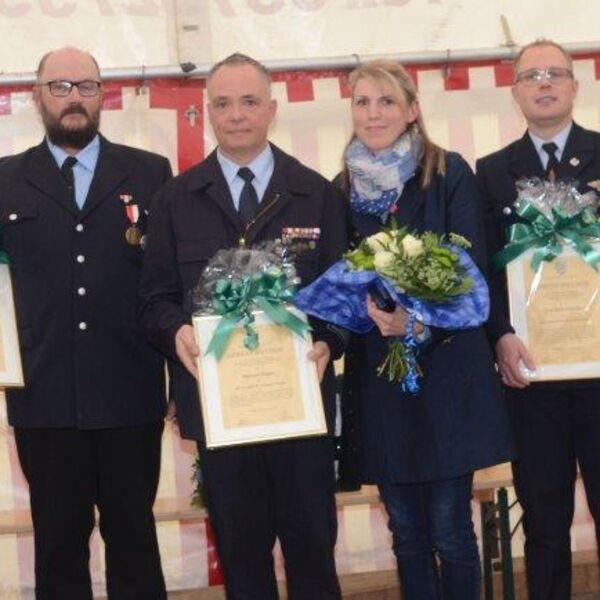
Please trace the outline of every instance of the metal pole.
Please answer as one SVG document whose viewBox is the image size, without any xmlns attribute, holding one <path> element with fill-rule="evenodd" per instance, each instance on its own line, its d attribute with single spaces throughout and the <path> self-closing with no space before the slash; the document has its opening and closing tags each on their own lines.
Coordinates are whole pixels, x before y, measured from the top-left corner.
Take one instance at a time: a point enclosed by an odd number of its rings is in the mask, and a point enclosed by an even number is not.
<svg viewBox="0 0 600 600">
<path fill-rule="evenodd" d="M 511 539 L 511 530 L 510 525 L 508 496 L 506 488 L 500 488 L 498 491 L 498 510 L 500 531 L 502 566 L 503 594 L 504 600 L 515 600 L 515 590 L 512 560 Z"/>
<path fill-rule="evenodd" d="M 482 545 L 483 578 L 484 592 L 485 600 L 494 600 L 493 572 L 492 569 L 492 546 L 494 542 L 495 526 L 495 507 L 493 501 L 482 501 L 480 505 L 481 515 Z"/>
<path fill-rule="evenodd" d="M 448 50 L 413 53 L 402 53 L 361 56 L 357 54 L 336 57 L 276 60 L 264 60 L 264 65 L 273 72 L 298 70 L 303 71 L 345 69 L 351 69 L 361 63 L 374 59 L 383 58 L 395 60 L 405 65 L 416 64 L 440 64 L 445 65 L 458 62 L 477 62 L 501 60 L 511 60 L 519 50 L 518 46 L 460 50 Z M 107 80 L 137 79 L 142 81 L 158 78 L 205 78 L 212 64 L 200 64 L 184 63 L 180 65 L 154 66 L 143 66 L 102 70 L 102 77 Z M 0 74 L 0 86 L 21 85 L 29 85 L 35 82 L 35 73 L 16 73 L 12 74 Z M 577 43 L 564 44 L 565 50 L 574 55 L 600 53 L 600 42 Z"/>
</svg>

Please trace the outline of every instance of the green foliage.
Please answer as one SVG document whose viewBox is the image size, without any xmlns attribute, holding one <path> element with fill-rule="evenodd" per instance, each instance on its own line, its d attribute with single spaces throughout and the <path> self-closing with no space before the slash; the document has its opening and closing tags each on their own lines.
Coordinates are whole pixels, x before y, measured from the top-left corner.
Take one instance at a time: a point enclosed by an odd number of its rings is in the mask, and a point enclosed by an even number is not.
<svg viewBox="0 0 600 600">
<path fill-rule="evenodd" d="M 391 226 L 363 240 L 356 249 L 346 254 L 345 258 L 352 269 L 359 270 L 374 270 L 389 278 L 398 290 L 421 300 L 433 302 L 446 302 L 471 290 L 473 282 L 459 263 L 459 256 L 452 246 L 470 248 L 470 243 L 464 237 L 453 233 L 446 237 L 429 232 L 421 234 L 411 233 L 405 228 L 399 228 L 393 220 Z"/>
</svg>

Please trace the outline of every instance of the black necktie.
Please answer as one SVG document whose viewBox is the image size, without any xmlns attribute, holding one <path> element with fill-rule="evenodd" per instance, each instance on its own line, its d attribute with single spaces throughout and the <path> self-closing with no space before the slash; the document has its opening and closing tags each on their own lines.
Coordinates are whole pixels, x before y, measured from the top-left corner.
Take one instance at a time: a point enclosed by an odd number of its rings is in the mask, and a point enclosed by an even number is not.
<svg viewBox="0 0 600 600">
<path fill-rule="evenodd" d="M 547 180 L 553 181 L 557 178 L 558 172 L 559 162 L 556 156 L 556 151 L 558 150 L 558 146 L 554 142 L 550 142 L 542 145 L 542 149 L 548 154 L 549 158 L 546 168 L 545 175 Z"/>
<path fill-rule="evenodd" d="M 68 156 L 64 161 L 61 167 L 61 172 L 67 184 L 72 202 L 75 204 L 76 200 L 75 195 L 75 190 L 73 168 L 77 162 L 76 158 L 72 156 Z"/>
<path fill-rule="evenodd" d="M 254 173 L 247 167 L 243 167 L 238 170 L 238 174 L 244 181 L 244 185 L 240 196 L 239 207 L 239 215 L 244 225 L 247 225 L 255 216 L 259 203 L 257 194 L 255 189 L 251 182 L 254 177 Z"/>
</svg>

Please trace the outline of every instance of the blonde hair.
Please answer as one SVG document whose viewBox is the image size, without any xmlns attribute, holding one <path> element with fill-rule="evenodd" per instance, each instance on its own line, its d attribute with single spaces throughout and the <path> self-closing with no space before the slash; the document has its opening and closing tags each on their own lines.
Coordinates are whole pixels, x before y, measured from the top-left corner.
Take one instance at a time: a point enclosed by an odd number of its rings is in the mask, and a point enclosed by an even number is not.
<svg viewBox="0 0 600 600">
<path fill-rule="evenodd" d="M 524 53 L 533 48 L 544 47 L 553 47 L 562 53 L 567 61 L 569 69 L 572 71 L 573 67 L 573 61 L 572 57 L 563 46 L 552 40 L 544 38 L 539 38 L 534 41 L 522 47 L 513 60 L 513 68 L 515 79 L 518 72 L 518 67 Z"/>
<path fill-rule="evenodd" d="M 381 59 L 368 62 L 352 71 L 349 76 L 349 84 L 353 94 L 357 82 L 362 79 L 370 79 L 376 82 L 384 82 L 392 86 L 404 100 L 408 107 L 418 101 L 418 97 L 416 87 L 411 77 L 404 67 L 395 61 Z M 419 166 L 421 170 L 420 184 L 423 189 L 430 185 L 435 175 L 445 173 L 445 151 L 431 140 L 427 133 L 421 113 L 419 112 L 417 119 L 408 125 L 407 132 L 414 131 L 418 134 L 422 142 L 423 151 Z M 344 164 L 343 179 L 343 185 L 347 191 L 349 187 L 349 177 L 346 166 Z M 356 138 L 354 134 L 346 147 Z"/>
</svg>

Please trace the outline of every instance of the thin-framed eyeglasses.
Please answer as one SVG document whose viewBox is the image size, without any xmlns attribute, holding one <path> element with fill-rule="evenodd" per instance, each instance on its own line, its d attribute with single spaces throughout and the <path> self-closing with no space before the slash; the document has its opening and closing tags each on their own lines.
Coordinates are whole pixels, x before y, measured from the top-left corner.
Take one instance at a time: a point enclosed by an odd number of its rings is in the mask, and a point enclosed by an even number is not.
<svg viewBox="0 0 600 600">
<path fill-rule="evenodd" d="M 47 86 L 51 95 L 55 97 L 65 97 L 69 96 L 75 86 L 78 90 L 80 95 L 84 97 L 93 97 L 98 95 L 102 85 L 100 81 L 92 80 L 73 81 L 67 80 L 50 80 L 52 81 L 38 83 L 41 86 Z"/>
<path fill-rule="evenodd" d="M 542 81 L 546 80 L 553 84 L 559 85 L 563 84 L 568 80 L 573 78 L 573 73 L 571 69 L 558 67 L 549 67 L 545 69 L 534 68 L 523 71 L 517 74 L 515 78 L 515 83 L 521 83 L 526 86 L 532 86 L 539 85 Z"/>
</svg>

